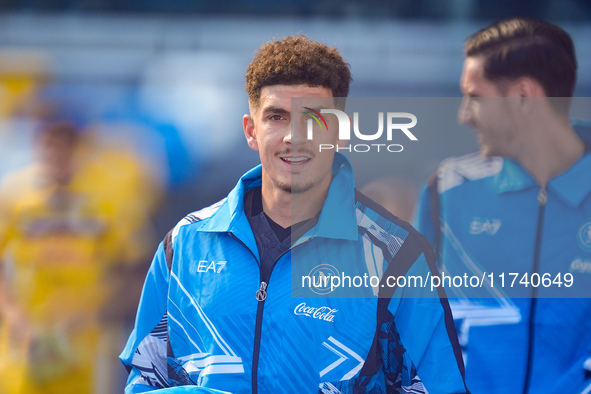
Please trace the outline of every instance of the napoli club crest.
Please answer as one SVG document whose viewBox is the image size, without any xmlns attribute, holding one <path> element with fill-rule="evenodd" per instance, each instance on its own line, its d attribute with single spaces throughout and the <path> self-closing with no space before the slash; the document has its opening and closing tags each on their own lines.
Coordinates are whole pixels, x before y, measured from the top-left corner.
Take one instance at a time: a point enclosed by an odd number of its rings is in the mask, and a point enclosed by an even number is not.
<svg viewBox="0 0 591 394">
<path fill-rule="evenodd" d="M 584 250 L 591 251 L 591 221 L 590 221 L 586 223 L 580 228 L 578 235 L 578 239 L 581 246 Z"/>
</svg>

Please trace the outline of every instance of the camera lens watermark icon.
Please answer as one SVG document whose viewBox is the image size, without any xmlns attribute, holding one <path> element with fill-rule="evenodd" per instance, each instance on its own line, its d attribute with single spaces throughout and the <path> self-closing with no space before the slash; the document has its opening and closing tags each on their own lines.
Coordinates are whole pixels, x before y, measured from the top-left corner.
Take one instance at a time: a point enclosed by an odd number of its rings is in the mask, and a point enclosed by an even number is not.
<svg viewBox="0 0 591 394">
<path fill-rule="evenodd" d="M 311 270 L 307 277 L 305 277 L 306 281 L 301 283 L 306 283 L 310 290 L 315 293 L 319 295 L 325 295 L 330 293 L 335 289 L 331 287 L 331 276 L 341 277 L 339 271 L 333 266 L 329 264 L 320 264 Z"/>
</svg>

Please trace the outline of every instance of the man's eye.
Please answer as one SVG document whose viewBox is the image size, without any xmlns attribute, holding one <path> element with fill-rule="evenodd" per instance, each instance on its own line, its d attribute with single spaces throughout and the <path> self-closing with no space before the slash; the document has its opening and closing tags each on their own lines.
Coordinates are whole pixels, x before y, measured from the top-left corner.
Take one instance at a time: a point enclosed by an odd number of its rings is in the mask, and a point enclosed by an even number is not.
<svg viewBox="0 0 591 394">
<path fill-rule="evenodd" d="M 271 120 L 275 121 L 279 121 L 284 119 L 284 117 L 280 115 L 278 115 L 274 114 L 276 115 L 272 115 L 268 118 Z"/>
</svg>

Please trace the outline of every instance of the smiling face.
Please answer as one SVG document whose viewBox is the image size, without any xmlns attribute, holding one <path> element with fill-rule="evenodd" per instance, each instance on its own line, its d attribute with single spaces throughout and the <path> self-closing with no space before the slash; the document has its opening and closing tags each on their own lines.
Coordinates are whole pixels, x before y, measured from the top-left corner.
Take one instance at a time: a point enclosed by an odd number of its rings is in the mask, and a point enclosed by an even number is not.
<svg viewBox="0 0 591 394">
<path fill-rule="evenodd" d="M 465 61 L 460 84 L 464 97 L 458 113 L 459 122 L 472 128 L 478 138 L 481 153 L 485 156 L 514 156 L 515 145 L 517 134 L 512 125 L 512 114 L 511 99 L 507 98 L 509 89 L 501 91 L 499 83 L 494 83 L 484 77 L 484 57 L 467 57 Z"/>
<path fill-rule="evenodd" d="M 302 108 L 292 108 L 292 97 L 310 97 L 309 106 L 318 111 L 322 108 L 334 108 L 334 100 L 330 89 L 322 87 L 303 85 L 273 85 L 262 88 L 258 108 L 251 108 L 251 115 L 244 115 L 243 124 L 245 133 L 249 146 L 259 153 L 263 169 L 263 193 L 278 191 L 295 194 L 300 194 L 312 191 L 327 191 L 332 178 L 332 164 L 335 150 L 325 150 L 319 152 L 319 144 L 337 144 L 338 133 L 335 116 L 327 116 L 328 130 L 314 130 L 314 139 L 307 140 L 307 121 L 310 117 L 304 113 L 308 111 Z"/>
</svg>

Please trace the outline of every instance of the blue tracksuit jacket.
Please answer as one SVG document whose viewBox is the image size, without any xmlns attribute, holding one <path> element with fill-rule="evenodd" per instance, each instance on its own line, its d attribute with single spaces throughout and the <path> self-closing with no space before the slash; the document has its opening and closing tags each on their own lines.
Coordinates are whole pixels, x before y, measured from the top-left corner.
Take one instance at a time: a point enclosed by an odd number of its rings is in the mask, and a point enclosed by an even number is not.
<svg viewBox="0 0 591 394">
<path fill-rule="evenodd" d="M 440 268 L 453 275 L 485 273 L 495 275 L 494 290 L 487 295 L 478 292 L 478 299 L 460 298 L 450 301 L 466 363 L 466 384 L 473 393 L 586 393 L 591 392 L 591 276 L 591 153 L 587 152 L 580 160 L 564 173 L 551 180 L 545 190 L 541 190 L 534 180 L 517 162 L 499 157 L 485 158 L 477 153 L 444 161 L 437 171 L 437 182 L 423 190 L 415 223 L 417 229 L 439 247 Z M 533 273 L 550 278 L 542 284 L 531 277 Z M 564 276 L 573 279 L 574 287 L 565 288 Z M 504 288 L 498 275 L 505 274 Z M 514 278 L 510 273 L 518 274 L 517 280 L 510 286 Z M 524 272 L 529 276 L 522 282 Z"/>
<path fill-rule="evenodd" d="M 356 192 L 350 163 L 338 153 L 333 166 L 333 179 L 317 224 L 294 243 L 290 250 L 277 260 L 269 279 L 262 285 L 256 242 L 243 208 L 244 192 L 261 184 L 261 166 L 255 168 L 244 175 L 225 200 L 187 216 L 167 236 L 159 247 L 146 279 L 135 327 L 120 358 L 130 371 L 126 393 L 151 391 L 174 392 L 297 393 L 386 393 L 466 393 L 461 357 L 447 300 L 431 295 L 422 287 L 361 288 L 352 296 L 343 288 L 337 298 L 318 290 L 305 292 L 303 298 L 292 298 L 291 290 L 300 286 L 300 276 L 308 274 L 316 267 L 329 265 L 347 275 L 374 275 L 379 276 L 435 273 L 435 256 L 428 242 L 409 225 L 391 215 L 366 197 Z M 266 291 L 266 299 L 259 301 L 255 295 L 260 288 Z"/>
</svg>

